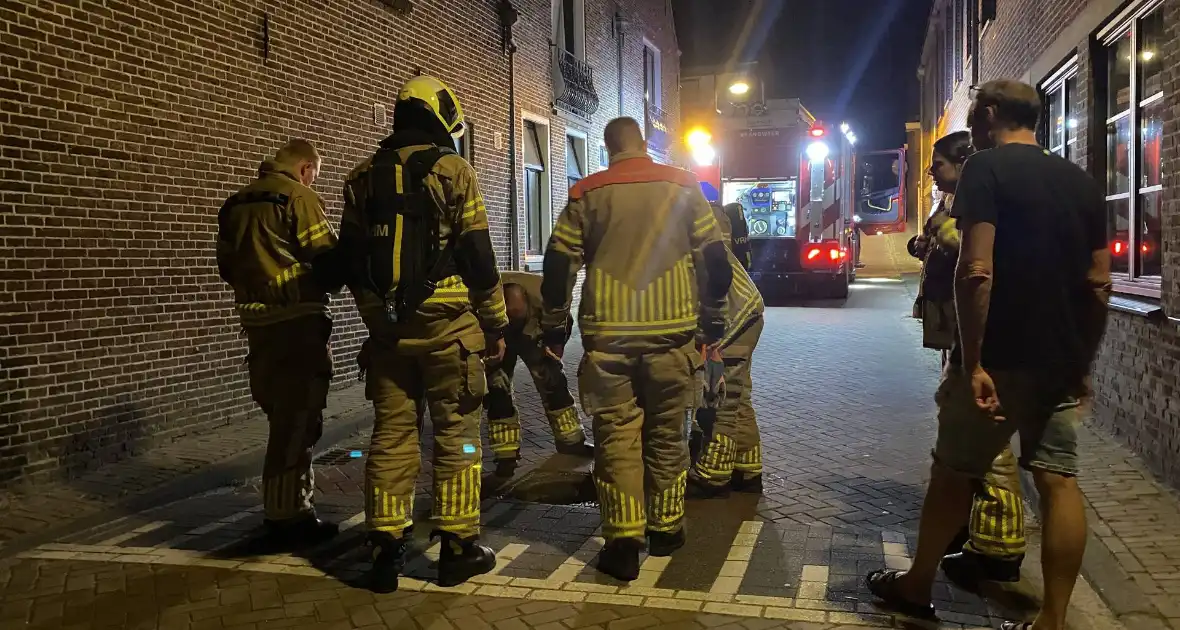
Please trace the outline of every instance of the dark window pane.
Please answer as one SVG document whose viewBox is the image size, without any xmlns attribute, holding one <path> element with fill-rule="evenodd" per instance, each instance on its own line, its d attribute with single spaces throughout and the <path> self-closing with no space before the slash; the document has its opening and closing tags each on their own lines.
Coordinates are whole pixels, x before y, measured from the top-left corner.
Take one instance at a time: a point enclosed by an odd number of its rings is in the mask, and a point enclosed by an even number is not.
<svg viewBox="0 0 1180 630">
<path fill-rule="evenodd" d="M 1132 54 L 1130 33 L 1129 32 L 1108 48 L 1108 67 L 1107 71 L 1108 101 L 1107 117 L 1112 117 L 1130 108 L 1131 101 L 1130 82 L 1130 70 Z"/>
<path fill-rule="evenodd" d="M 1046 124 L 1048 131 L 1048 142 L 1050 150 L 1064 157 L 1065 131 L 1064 87 L 1060 86 L 1048 95 L 1049 103 L 1049 115 Z"/>
<path fill-rule="evenodd" d="M 1136 61 L 1138 65 L 1138 98 L 1142 100 L 1162 91 L 1163 87 L 1163 56 L 1162 46 L 1165 39 L 1162 10 L 1157 9 L 1140 21 L 1138 33 L 1138 48 Z"/>
<path fill-rule="evenodd" d="M 1112 270 L 1117 273 L 1129 274 L 1129 238 L 1128 199 L 1120 199 L 1107 202 L 1108 220 L 1108 227 L 1111 245 L 1112 259 Z"/>
<path fill-rule="evenodd" d="M 1077 97 L 1077 77 L 1075 76 L 1066 80 L 1065 85 L 1065 108 L 1064 106 L 1065 118 L 1066 138 L 1067 144 L 1072 144 L 1077 140 L 1078 134 L 1078 117 L 1077 107 L 1074 101 Z M 1072 159 L 1074 151 L 1071 150 L 1067 152 Z"/>
<path fill-rule="evenodd" d="M 564 0 L 562 4 L 562 14 L 564 37 L 564 49 L 574 55 L 578 54 L 575 47 L 576 40 L 575 35 L 575 27 L 578 21 L 575 15 L 575 7 L 576 3 L 572 0 Z"/>
<path fill-rule="evenodd" d="M 1162 201 L 1162 191 L 1140 194 L 1139 218 L 1139 231 L 1137 276 L 1162 276 L 1161 262 L 1162 258 L 1161 244 L 1162 240 L 1161 207 Z"/>
<path fill-rule="evenodd" d="M 1162 184 L 1163 159 L 1161 149 L 1162 143 L 1163 119 L 1165 112 L 1165 100 L 1160 99 L 1142 108 L 1140 129 L 1141 141 L 1141 158 L 1138 166 L 1140 187 L 1148 187 Z"/>
<path fill-rule="evenodd" d="M 528 248 L 529 252 L 539 254 L 543 249 L 541 186 L 541 172 L 527 168 L 525 172 L 525 191 L 527 214 L 527 226 Z"/>
<path fill-rule="evenodd" d="M 1116 122 L 1107 124 L 1107 194 L 1111 195 L 1129 192 L 1128 165 L 1130 134 L 1130 116 L 1125 116 Z"/>
</svg>

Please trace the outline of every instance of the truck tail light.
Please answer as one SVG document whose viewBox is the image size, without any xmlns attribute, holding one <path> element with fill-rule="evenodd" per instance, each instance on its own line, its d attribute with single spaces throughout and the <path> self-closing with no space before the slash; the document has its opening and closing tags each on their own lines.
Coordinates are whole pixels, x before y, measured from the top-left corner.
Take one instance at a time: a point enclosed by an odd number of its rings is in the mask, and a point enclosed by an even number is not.
<svg viewBox="0 0 1180 630">
<path fill-rule="evenodd" d="M 837 242 L 812 243 L 805 246 L 802 253 L 802 262 L 804 267 L 811 268 L 828 268 L 838 266 L 847 258 L 847 250 Z"/>
</svg>

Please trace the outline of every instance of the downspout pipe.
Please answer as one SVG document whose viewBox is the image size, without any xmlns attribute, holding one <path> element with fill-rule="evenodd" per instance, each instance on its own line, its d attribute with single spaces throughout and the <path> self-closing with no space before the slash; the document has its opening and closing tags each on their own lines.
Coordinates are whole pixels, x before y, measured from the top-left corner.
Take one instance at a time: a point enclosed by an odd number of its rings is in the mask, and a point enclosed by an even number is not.
<svg viewBox="0 0 1180 630">
<path fill-rule="evenodd" d="M 514 41 L 512 28 L 519 18 L 519 13 L 509 0 L 500 0 L 498 7 L 502 33 L 502 51 L 508 54 L 508 75 L 509 135 L 509 196 L 508 213 L 511 255 L 510 256 L 510 268 L 517 271 L 520 267 L 520 256 L 517 163 L 515 84 L 514 59 L 517 48 Z"/>
<path fill-rule="evenodd" d="M 617 78 L 618 82 L 617 91 L 617 100 L 618 116 L 622 118 L 625 114 L 624 109 L 624 87 L 623 64 L 625 44 L 624 30 L 627 25 L 627 21 L 623 15 L 621 8 L 617 8 L 614 18 L 615 34 L 617 46 Z"/>
</svg>

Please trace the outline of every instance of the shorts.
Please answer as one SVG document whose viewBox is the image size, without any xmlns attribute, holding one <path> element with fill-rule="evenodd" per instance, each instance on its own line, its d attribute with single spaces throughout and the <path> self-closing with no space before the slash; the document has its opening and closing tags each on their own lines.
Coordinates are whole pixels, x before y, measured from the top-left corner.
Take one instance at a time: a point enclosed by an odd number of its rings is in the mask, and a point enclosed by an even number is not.
<svg viewBox="0 0 1180 630">
<path fill-rule="evenodd" d="M 995 383 L 1004 421 L 998 422 L 976 406 L 969 378 L 955 365 L 947 370 L 935 396 L 938 407 L 938 430 L 934 458 L 940 464 L 974 478 L 984 479 L 997 456 L 1010 444 L 1013 433 L 1019 433 L 1020 465 L 1027 469 L 1039 469 L 1070 476 L 1078 475 L 1077 429 L 1082 417 L 1080 401 L 1059 379 L 1042 373 L 1022 371 L 988 371 Z"/>
</svg>

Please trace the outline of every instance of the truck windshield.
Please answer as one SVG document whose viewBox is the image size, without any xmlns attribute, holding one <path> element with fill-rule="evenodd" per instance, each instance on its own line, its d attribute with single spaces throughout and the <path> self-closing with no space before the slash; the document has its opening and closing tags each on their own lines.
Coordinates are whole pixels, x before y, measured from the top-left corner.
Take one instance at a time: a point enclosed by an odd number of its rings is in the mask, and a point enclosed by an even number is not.
<svg viewBox="0 0 1180 630">
<path fill-rule="evenodd" d="M 795 237 L 796 229 L 797 181 L 793 179 L 784 181 L 764 182 L 723 182 L 722 204 L 727 204 L 736 202 L 741 204 L 748 224 L 749 234 L 753 238 Z"/>
</svg>

